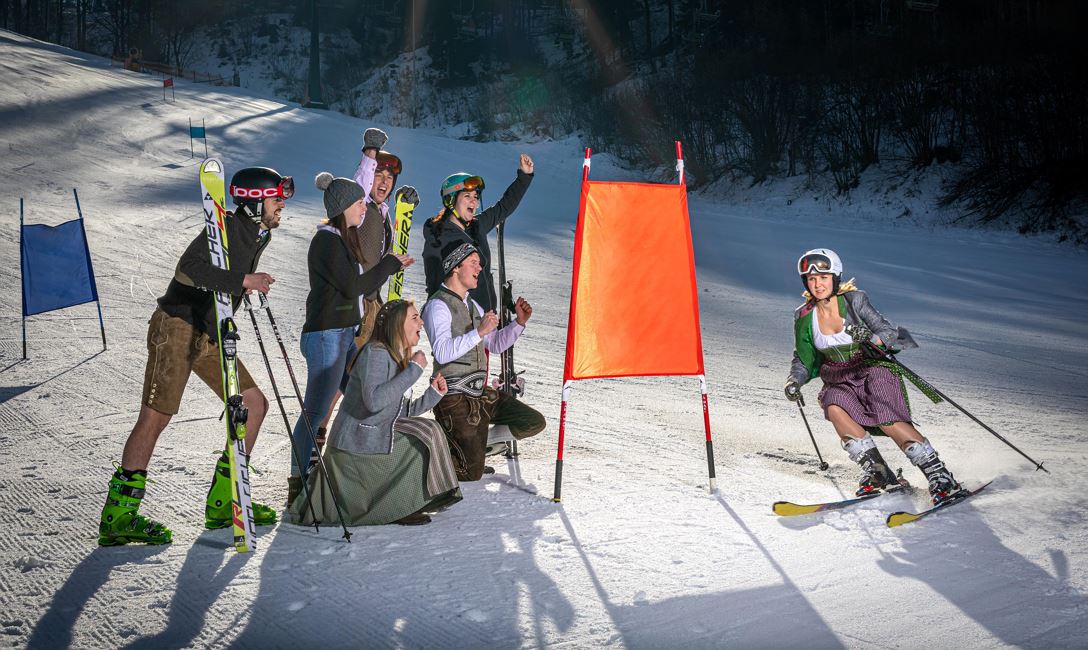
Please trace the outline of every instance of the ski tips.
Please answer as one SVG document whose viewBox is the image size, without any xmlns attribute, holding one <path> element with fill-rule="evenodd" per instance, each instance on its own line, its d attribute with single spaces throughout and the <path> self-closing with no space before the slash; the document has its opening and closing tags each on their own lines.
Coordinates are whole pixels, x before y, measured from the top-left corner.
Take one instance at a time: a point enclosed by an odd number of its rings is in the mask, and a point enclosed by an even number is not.
<svg viewBox="0 0 1088 650">
<path fill-rule="evenodd" d="M 918 520 L 924 516 L 923 514 L 919 514 L 906 512 L 898 512 L 887 515 L 886 522 L 887 527 L 895 527 Z"/>
<path fill-rule="evenodd" d="M 889 527 L 896 527 L 908 523 L 913 522 L 948 507 L 964 501 L 980 492 L 989 486 L 994 481 L 992 480 L 985 483 L 973 490 L 966 490 L 958 496 L 954 496 L 938 504 L 916 513 L 908 512 L 896 512 L 889 515 L 886 519 L 886 525 Z"/>
<path fill-rule="evenodd" d="M 777 515 L 785 517 L 794 516 L 819 512 L 824 509 L 823 504 L 798 504 L 786 501 L 777 501 L 772 506 L 772 511 Z"/>
<path fill-rule="evenodd" d="M 219 160 L 215 158 L 208 158 L 203 161 L 201 165 L 201 170 L 217 174 L 223 173 L 223 168 Z"/>
</svg>

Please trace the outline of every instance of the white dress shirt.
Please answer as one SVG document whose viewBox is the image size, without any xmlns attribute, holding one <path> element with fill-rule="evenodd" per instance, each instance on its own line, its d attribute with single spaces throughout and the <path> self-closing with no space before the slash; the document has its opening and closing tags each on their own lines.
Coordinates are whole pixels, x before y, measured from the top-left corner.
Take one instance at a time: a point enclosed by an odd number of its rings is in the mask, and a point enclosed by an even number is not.
<svg viewBox="0 0 1088 650">
<path fill-rule="evenodd" d="M 452 314 L 444 301 L 431 299 L 425 304 L 422 315 L 426 332 L 431 345 L 433 358 L 437 364 L 447 364 L 463 356 L 481 342 L 481 337 L 475 328 L 457 338 L 452 336 Z M 501 353 L 513 345 L 525 328 L 514 319 L 507 326 L 490 332 L 482 337 L 486 350 L 492 353 Z M 483 316 L 483 309 L 466 293 L 462 300 L 471 309 L 475 309 L 479 316 Z M 444 283 L 442 287 L 449 289 Z"/>
</svg>

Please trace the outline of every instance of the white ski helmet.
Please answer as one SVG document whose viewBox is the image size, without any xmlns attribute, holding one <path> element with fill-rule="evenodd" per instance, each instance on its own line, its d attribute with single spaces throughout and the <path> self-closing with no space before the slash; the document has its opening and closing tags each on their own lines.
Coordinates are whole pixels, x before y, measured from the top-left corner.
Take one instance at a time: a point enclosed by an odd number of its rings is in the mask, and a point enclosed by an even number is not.
<svg viewBox="0 0 1088 650">
<path fill-rule="evenodd" d="M 808 289 L 805 276 L 812 273 L 829 273 L 833 275 L 833 294 L 837 293 L 841 279 L 843 269 L 841 259 L 833 250 L 824 248 L 816 248 L 805 252 L 799 259 L 797 263 L 797 271 L 806 290 Z"/>
</svg>

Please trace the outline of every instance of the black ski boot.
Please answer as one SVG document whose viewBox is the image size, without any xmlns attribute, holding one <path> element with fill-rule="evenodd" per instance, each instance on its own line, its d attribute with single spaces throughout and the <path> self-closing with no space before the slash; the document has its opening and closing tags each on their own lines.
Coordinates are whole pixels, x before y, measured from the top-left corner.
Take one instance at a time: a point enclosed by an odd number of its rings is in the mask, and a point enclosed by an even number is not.
<svg viewBox="0 0 1088 650">
<path fill-rule="evenodd" d="M 921 442 L 913 442 L 907 445 L 904 452 L 914 465 L 918 467 L 925 475 L 928 481 L 928 487 L 934 506 L 964 491 L 962 487 L 954 478 L 927 439 Z"/>
<path fill-rule="evenodd" d="M 862 496 L 886 489 L 900 484 L 898 476 L 892 471 L 883 458 L 871 437 L 867 435 L 863 438 L 853 438 L 843 443 L 843 447 L 848 453 L 851 459 L 859 464 L 863 470 L 863 474 L 859 481 L 859 487 L 856 492 L 856 496 Z"/>
</svg>

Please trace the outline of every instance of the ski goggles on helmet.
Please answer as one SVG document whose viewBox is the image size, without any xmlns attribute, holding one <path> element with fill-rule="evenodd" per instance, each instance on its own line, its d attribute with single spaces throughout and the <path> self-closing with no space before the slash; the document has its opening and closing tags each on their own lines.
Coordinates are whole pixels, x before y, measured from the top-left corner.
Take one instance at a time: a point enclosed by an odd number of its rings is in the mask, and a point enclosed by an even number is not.
<svg viewBox="0 0 1088 650">
<path fill-rule="evenodd" d="M 231 185 L 229 191 L 231 196 L 245 199 L 260 200 L 266 198 L 280 198 L 286 200 L 291 198 L 294 193 L 294 184 L 293 177 L 288 176 L 282 178 L 280 182 L 274 187 L 264 188 L 249 188 Z"/>
<path fill-rule="evenodd" d="M 402 170 L 402 164 L 400 159 L 395 155 L 385 151 L 379 151 L 376 157 L 377 166 L 375 171 L 388 171 L 395 176 L 399 176 Z"/>
<path fill-rule="evenodd" d="M 800 258 L 798 262 L 798 271 L 799 275 L 805 275 L 811 273 L 833 273 L 833 265 L 832 261 L 828 256 L 820 254 L 808 254 Z"/>
<path fill-rule="evenodd" d="M 484 189 L 484 182 L 481 176 L 470 176 L 459 182 L 444 189 L 444 195 L 456 194 L 461 191 L 478 191 Z"/>
</svg>

